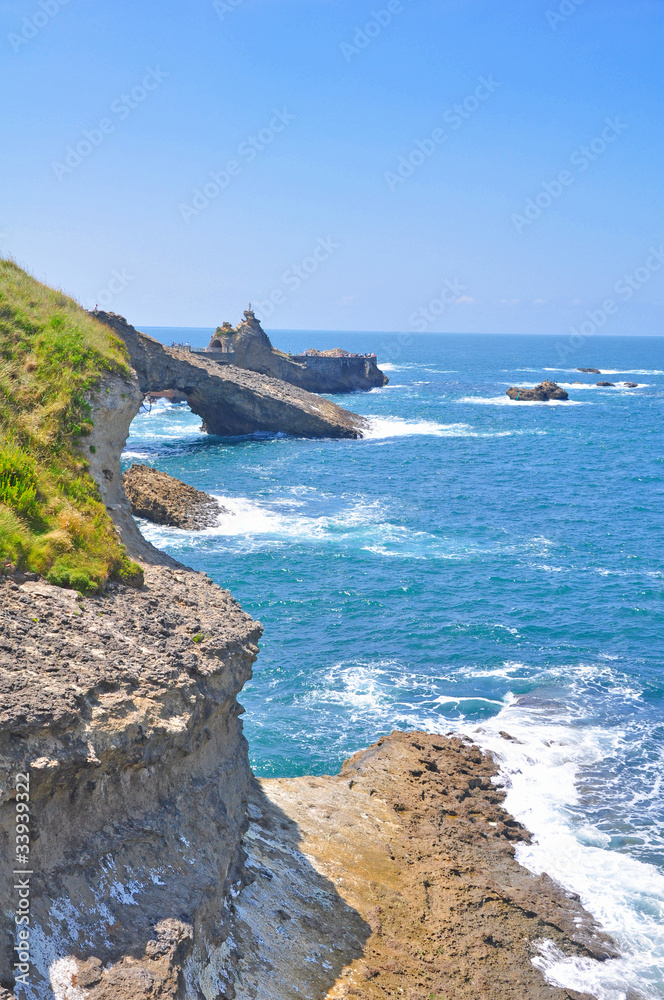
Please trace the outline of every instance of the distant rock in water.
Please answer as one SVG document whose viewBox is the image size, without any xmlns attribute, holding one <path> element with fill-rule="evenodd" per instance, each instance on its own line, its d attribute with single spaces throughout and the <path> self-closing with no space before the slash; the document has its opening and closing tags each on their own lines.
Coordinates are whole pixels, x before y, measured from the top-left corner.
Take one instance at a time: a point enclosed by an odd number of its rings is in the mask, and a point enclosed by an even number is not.
<svg viewBox="0 0 664 1000">
<path fill-rule="evenodd" d="M 505 392 L 509 397 L 516 401 L 531 401 L 564 400 L 568 400 L 568 393 L 554 382 L 548 381 L 544 381 L 533 388 L 517 387 L 511 387 Z"/>
<path fill-rule="evenodd" d="M 599 387 L 614 387 L 615 385 L 616 384 L 608 381 L 600 381 L 595 384 Z"/>
<path fill-rule="evenodd" d="M 226 509 L 214 498 L 165 473 L 144 465 L 133 464 L 123 477 L 124 488 L 134 515 L 159 524 L 190 530 L 201 530 L 216 524 L 220 515 L 233 513 Z"/>
<path fill-rule="evenodd" d="M 625 387 L 634 388 L 638 387 L 639 384 L 634 382 L 624 382 L 623 384 Z"/>
<path fill-rule="evenodd" d="M 577 371 L 587 373 L 595 374 L 599 374 L 602 372 L 598 369 L 594 368 L 577 368 Z"/>
</svg>

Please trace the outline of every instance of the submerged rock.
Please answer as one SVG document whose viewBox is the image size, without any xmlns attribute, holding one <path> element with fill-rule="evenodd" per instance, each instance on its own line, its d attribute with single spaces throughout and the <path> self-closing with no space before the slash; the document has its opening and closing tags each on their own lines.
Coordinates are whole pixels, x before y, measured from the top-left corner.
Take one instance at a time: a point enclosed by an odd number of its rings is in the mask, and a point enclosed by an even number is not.
<svg viewBox="0 0 664 1000">
<path fill-rule="evenodd" d="M 191 530 L 202 530 L 215 525 L 220 515 L 233 513 L 225 508 L 213 497 L 192 487 L 165 473 L 144 465 L 135 464 L 123 475 L 123 484 L 134 515 L 159 524 Z"/>
<path fill-rule="evenodd" d="M 546 380 L 533 388 L 519 387 L 511 387 L 505 392 L 509 397 L 516 401 L 546 401 L 551 399 L 562 400 L 568 400 L 568 393 L 558 385 L 550 381 Z"/>
</svg>

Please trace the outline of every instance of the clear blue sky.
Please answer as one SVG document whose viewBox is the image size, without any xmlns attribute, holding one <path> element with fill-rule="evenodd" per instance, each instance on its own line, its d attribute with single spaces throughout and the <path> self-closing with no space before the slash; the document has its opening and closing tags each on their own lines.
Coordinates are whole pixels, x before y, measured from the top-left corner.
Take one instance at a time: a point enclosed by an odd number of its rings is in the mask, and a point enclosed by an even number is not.
<svg viewBox="0 0 664 1000">
<path fill-rule="evenodd" d="M 663 334 L 664 268 L 650 252 L 664 244 L 663 0 L 449 0 L 216 0 L 170 4 L 144 0 L 0 0 L 1 93 L 0 249 L 90 307 L 99 301 L 137 325 L 211 325 L 238 318 L 249 300 L 259 305 L 268 328 L 566 333 L 610 297 L 618 303 L 601 328 L 603 333 Z M 633 275 L 631 295 L 615 292 L 616 282 Z"/>
</svg>

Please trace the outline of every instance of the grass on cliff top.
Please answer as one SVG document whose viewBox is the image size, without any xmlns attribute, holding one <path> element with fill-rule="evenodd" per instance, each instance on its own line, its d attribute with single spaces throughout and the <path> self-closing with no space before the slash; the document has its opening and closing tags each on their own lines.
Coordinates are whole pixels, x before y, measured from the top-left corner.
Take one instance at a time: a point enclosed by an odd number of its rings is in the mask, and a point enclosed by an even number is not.
<svg viewBox="0 0 664 1000">
<path fill-rule="evenodd" d="M 87 592 L 99 591 L 110 577 L 138 584 L 142 575 L 139 567 L 130 561 L 115 532 L 85 458 L 86 438 L 93 428 L 92 409 L 85 396 L 109 372 L 130 374 L 124 343 L 108 329 L 90 317 L 72 298 L 35 280 L 11 260 L 0 258 L 0 573 L 16 568 L 38 573 L 54 584 Z"/>
</svg>

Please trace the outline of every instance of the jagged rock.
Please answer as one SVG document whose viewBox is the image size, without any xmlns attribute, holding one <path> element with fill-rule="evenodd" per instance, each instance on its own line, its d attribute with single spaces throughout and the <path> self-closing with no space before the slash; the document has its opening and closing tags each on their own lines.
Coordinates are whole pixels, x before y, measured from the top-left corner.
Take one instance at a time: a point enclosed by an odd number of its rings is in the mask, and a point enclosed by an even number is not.
<svg viewBox="0 0 664 1000">
<path fill-rule="evenodd" d="M 512 399 L 518 401 L 544 401 L 552 399 L 561 400 L 568 400 L 568 393 L 554 382 L 546 380 L 533 388 L 515 387 L 510 387 L 505 393 Z"/>
<path fill-rule="evenodd" d="M 221 515 L 231 513 L 214 498 L 165 473 L 144 465 L 133 464 L 123 475 L 123 485 L 134 516 L 144 518 L 155 523 L 191 530 L 201 530 L 216 525 Z"/>
<path fill-rule="evenodd" d="M 251 868 L 269 870 L 273 879 L 258 879 L 235 899 L 237 918 L 244 931 L 235 1000 L 284 1000 L 299 996 L 356 996 L 368 1000 L 400 1000 L 404 997 L 509 1000 L 564 1000 L 569 993 L 546 984 L 531 961 L 534 940 L 547 937 L 566 953 L 599 958 L 615 957 L 616 949 L 581 906 L 547 876 L 536 876 L 522 869 L 513 856 L 515 845 L 530 834 L 503 809 L 505 793 L 493 783 L 498 770 L 493 760 L 468 741 L 422 733 L 395 732 L 348 760 L 337 776 L 262 780 L 252 793 L 252 824 L 243 841 Z M 329 958 L 330 968 L 309 961 L 322 944 Z M 323 891 L 317 877 L 334 886 L 341 899 Z M 334 950 L 334 942 L 345 942 L 342 954 Z"/>
<path fill-rule="evenodd" d="M 176 997 L 184 962 L 194 983 L 216 973 L 215 961 L 232 924 L 225 903 L 231 888 L 252 878 L 244 869 L 240 842 L 245 826 L 250 772 L 236 695 L 250 675 L 262 629 L 231 598 L 204 575 L 175 566 L 145 566 L 145 585 L 140 591 L 111 583 L 103 596 L 86 598 L 43 582 L 0 580 L 0 781 L 4 802 L 15 802 L 16 772 L 30 772 L 31 844 L 31 927 L 43 935 L 43 949 L 33 956 L 33 995 L 44 1000 L 53 996 L 49 984 L 56 975 L 65 996 L 81 974 L 91 992 L 75 992 L 78 998 L 133 998 L 153 995 L 142 987 L 149 982 L 162 984 L 153 996 Z M 0 835 L 7 848 L 0 854 L 0 926 L 9 942 L 16 902 L 8 837 L 14 814 L 5 806 L 0 816 Z M 0 981 L 11 983 L 11 948 L 0 949 Z M 105 969 L 97 986 L 97 959 Z"/>
<path fill-rule="evenodd" d="M 222 366 L 202 355 L 168 347 L 130 326 L 124 318 L 115 314 L 96 311 L 92 315 L 115 331 L 125 343 L 143 395 L 168 389 L 174 389 L 185 395 L 192 410 L 203 418 L 203 429 L 209 433 L 224 436 L 245 435 L 257 432 L 275 433 L 280 432 L 302 437 L 359 438 L 368 425 L 366 419 L 342 408 L 330 401 L 268 376 L 233 366 Z"/>
<path fill-rule="evenodd" d="M 616 384 L 609 381 L 600 381 L 595 384 L 599 387 L 614 387 L 615 385 Z"/>
<path fill-rule="evenodd" d="M 593 368 L 577 368 L 577 371 L 586 373 L 599 374 L 601 373 L 599 369 Z"/>
<path fill-rule="evenodd" d="M 217 362 L 224 360 L 238 367 L 265 374 L 314 393 L 344 393 L 384 386 L 390 381 L 377 366 L 375 357 L 325 356 L 321 353 L 316 357 L 299 356 L 295 359 L 274 348 L 253 312 L 250 308 L 244 312 L 244 321 L 234 328 L 227 322 L 217 329 L 211 339 L 209 349 Z"/>
</svg>

